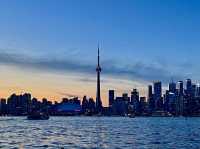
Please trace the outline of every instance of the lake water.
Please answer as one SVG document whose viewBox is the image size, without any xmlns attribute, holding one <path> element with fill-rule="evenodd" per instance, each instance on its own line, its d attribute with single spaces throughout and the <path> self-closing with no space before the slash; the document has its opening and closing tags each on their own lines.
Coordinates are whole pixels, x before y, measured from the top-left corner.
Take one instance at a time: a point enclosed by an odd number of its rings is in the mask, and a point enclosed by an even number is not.
<svg viewBox="0 0 200 149">
<path fill-rule="evenodd" d="M 115 117 L 51 117 L 50 120 L 44 121 L 29 121 L 24 117 L 0 117 L 0 148 L 25 148 L 29 149 L 34 148 L 50 148 L 54 149 L 63 147 L 67 149 L 86 148 L 121 149 L 127 148 L 142 149 L 169 149 L 176 148 L 187 149 L 185 148 L 195 149 L 200 148 L 200 118 L 137 118 Z"/>
</svg>

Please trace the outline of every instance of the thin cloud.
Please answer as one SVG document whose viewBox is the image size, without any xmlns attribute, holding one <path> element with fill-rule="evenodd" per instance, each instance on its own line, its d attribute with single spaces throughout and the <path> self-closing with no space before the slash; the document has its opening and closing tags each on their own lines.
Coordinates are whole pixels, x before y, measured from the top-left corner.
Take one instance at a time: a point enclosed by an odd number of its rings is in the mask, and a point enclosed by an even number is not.
<svg viewBox="0 0 200 149">
<path fill-rule="evenodd" d="M 59 92 L 57 93 L 63 96 L 65 96 L 69 98 L 75 98 L 73 97 L 83 98 L 81 96 L 73 94 L 67 93 Z"/>
<path fill-rule="evenodd" d="M 64 59 L 45 57 L 33 57 L 25 55 L 14 53 L 12 53 L 0 52 L 0 64 L 19 66 L 20 67 L 21 66 L 32 69 L 46 70 L 46 71 L 50 70 L 57 71 L 68 71 L 81 73 L 90 74 L 94 74 L 96 63 L 83 63 L 80 59 L 72 60 L 72 58 Z M 120 63 L 116 61 L 112 60 L 108 60 L 106 61 L 102 61 L 102 68 L 103 74 L 104 74 L 120 78 L 122 77 L 125 78 L 132 80 L 136 79 L 139 80 L 149 81 L 160 80 L 164 82 L 165 82 L 169 81 L 171 76 L 171 72 L 170 72 L 164 68 L 159 67 L 154 65 L 150 65 L 144 64 L 140 62 L 129 65 L 120 65 Z M 176 74 L 172 76 L 174 80 L 178 80 L 184 78 L 182 75 Z M 81 81 L 85 81 L 94 82 L 94 80 L 92 79 L 84 79 Z"/>
</svg>

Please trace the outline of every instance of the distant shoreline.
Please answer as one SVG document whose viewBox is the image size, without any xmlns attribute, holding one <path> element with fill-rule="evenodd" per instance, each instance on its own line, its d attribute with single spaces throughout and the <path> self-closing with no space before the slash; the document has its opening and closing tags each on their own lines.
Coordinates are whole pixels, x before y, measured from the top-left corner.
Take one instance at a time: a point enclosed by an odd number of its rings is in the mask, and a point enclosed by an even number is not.
<svg viewBox="0 0 200 149">
<path fill-rule="evenodd" d="M 95 115 L 91 116 L 79 115 L 71 115 L 67 116 L 63 115 L 54 115 L 49 117 L 111 117 L 109 118 L 117 117 L 132 118 L 132 119 L 137 118 L 154 118 L 159 117 L 157 118 L 161 117 L 159 118 L 163 117 L 164 118 L 169 118 L 167 117 L 172 118 L 188 118 L 192 117 L 190 118 L 195 117 L 200 117 L 200 116 L 137 116 L 133 117 L 125 116 L 101 116 Z M 25 115 L 18 116 L 12 115 L 9 115 L 5 116 L 0 116 L 0 118 L 7 117 L 28 117 Z"/>
</svg>

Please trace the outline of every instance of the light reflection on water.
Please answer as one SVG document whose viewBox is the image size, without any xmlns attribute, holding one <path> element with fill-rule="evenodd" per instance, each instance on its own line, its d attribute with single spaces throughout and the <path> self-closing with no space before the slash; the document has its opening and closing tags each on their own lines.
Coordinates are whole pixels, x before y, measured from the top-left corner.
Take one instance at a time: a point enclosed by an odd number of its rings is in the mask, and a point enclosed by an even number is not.
<svg viewBox="0 0 200 149">
<path fill-rule="evenodd" d="M 29 121 L 24 117 L 0 117 L 0 148 L 29 148 L 27 149 L 36 148 L 59 148 L 63 147 L 68 149 L 77 148 L 96 148 L 115 149 L 122 148 L 147 149 L 152 148 L 157 149 L 170 148 L 186 148 L 195 149 L 200 147 L 200 118 L 131 118 L 133 119 L 122 117 L 52 117 L 47 121 Z"/>
</svg>

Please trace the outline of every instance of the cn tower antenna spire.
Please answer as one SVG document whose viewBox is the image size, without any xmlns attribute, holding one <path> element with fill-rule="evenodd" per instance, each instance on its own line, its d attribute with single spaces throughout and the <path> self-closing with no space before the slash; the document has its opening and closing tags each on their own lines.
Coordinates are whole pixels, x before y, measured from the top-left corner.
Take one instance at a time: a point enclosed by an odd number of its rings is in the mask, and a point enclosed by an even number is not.
<svg viewBox="0 0 200 149">
<path fill-rule="evenodd" d="M 99 48 L 99 42 L 98 44 L 98 66 L 100 66 L 100 61 Z"/>
</svg>

